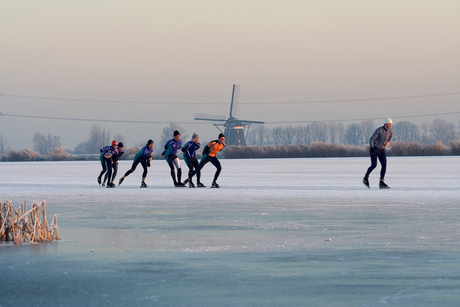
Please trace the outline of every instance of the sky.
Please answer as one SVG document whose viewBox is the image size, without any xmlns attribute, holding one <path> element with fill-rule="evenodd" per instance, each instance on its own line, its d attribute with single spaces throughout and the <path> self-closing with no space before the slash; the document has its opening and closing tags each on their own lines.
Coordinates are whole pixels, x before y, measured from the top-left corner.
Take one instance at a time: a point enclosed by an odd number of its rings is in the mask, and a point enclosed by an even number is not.
<svg viewBox="0 0 460 307">
<path fill-rule="evenodd" d="M 460 125 L 460 0 L 360 1 L 356 0 L 280 1 L 223 1 L 217 0 L 171 1 L 78 1 L 62 0 L 20 1 L 0 0 L 0 113 L 0 134 L 6 136 L 11 149 L 32 148 L 33 133 L 40 132 L 60 136 L 63 147 L 71 149 L 87 139 L 91 125 L 97 124 L 126 137 L 129 146 L 139 145 L 150 139 L 159 140 L 162 129 L 170 122 L 180 123 L 190 136 L 195 130 L 203 140 L 215 139 L 219 132 L 211 123 L 194 121 L 195 113 L 229 116 L 233 84 L 240 84 L 239 119 L 265 121 L 267 127 L 305 125 L 313 121 L 342 121 L 347 124 L 373 118 L 377 126 L 388 116 L 396 121 L 409 120 L 418 124 L 439 117 Z"/>
</svg>

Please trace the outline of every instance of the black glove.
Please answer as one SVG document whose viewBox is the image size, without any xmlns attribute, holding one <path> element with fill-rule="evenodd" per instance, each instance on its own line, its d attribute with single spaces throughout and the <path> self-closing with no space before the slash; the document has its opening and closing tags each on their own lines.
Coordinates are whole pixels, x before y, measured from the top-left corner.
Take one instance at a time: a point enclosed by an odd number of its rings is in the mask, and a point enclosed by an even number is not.
<svg viewBox="0 0 460 307">
<path fill-rule="evenodd" d="M 377 149 L 373 147 L 370 148 L 370 153 L 373 153 L 378 155 L 379 153 Z"/>
</svg>

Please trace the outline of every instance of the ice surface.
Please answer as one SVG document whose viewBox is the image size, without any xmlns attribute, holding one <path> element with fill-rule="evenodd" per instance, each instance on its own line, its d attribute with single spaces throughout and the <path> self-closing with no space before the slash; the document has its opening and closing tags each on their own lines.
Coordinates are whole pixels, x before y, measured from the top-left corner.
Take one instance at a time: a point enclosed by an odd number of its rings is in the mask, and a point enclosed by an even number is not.
<svg viewBox="0 0 460 307">
<path fill-rule="evenodd" d="M 44 162 L 0 163 L 0 197 L 2 201 L 11 200 L 15 208 L 25 201 L 45 201 L 49 220 L 57 212 L 61 241 L 52 243 L 14 245 L 0 242 L 0 306 L 308 306 L 456 306 L 460 300 L 460 157 L 390 157 L 386 181 L 391 190 L 378 190 L 379 165 L 370 177 L 371 190 L 363 186 L 361 180 L 370 162 L 369 158 L 221 160 L 223 170 L 219 179 L 220 189 L 209 189 L 215 168 L 210 164 L 205 167 L 202 180 L 208 189 L 173 188 L 166 161 L 153 161 L 147 180 L 149 188 L 140 190 L 141 168 L 128 177 L 121 186 L 111 189 L 99 187 L 96 180 L 101 168 L 99 162 Z M 119 176 L 129 169 L 131 161 L 120 161 Z"/>
</svg>

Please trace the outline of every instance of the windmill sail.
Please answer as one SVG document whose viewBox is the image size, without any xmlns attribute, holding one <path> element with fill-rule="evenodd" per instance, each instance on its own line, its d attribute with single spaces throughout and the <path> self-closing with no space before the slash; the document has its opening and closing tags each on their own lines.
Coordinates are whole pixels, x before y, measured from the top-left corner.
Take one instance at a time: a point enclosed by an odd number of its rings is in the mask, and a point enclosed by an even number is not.
<svg viewBox="0 0 460 307">
<path fill-rule="evenodd" d="M 234 84 L 233 87 L 231 104 L 230 111 L 230 117 L 237 117 L 239 116 L 238 112 L 239 100 L 240 86 L 236 84 Z"/>
<path fill-rule="evenodd" d="M 194 119 L 197 120 L 218 121 L 226 121 L 226 120 L 225 116 L 219 115 L 215 115 L 200 113 L 196 113 Z"/>
</svg>

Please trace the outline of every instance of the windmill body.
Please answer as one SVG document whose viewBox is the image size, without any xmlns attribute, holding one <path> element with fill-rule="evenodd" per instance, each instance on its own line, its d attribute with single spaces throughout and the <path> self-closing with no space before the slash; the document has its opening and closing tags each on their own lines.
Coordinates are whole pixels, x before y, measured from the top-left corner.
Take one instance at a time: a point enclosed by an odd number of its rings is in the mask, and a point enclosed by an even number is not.
<svg viewBox="0 0 460 307">
<path fill-rule="evenodd" d="M 237 115 L 238 108 L 239 94 L 239 85 L 233 84 L 232 98 L 230 108 L 230 115 L 228 119 L 225 119 L 225 117 L 212 115 L 196 114 L 195 120 L 199 120 L 212 121 L 217 128 L 221 131 L 218 127 L 218 125 L 224 126 L 224 134 L 226 138 L 226 144 L 229 145 L 242 146 L 246 146 L 246 139 L 245 134 L 249 133 L 249 128 L 251 124 L 263 124 L 265 122 L 257 121 L 240 120 L 234 116 Z"/>
</svg>

